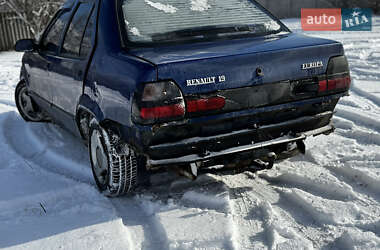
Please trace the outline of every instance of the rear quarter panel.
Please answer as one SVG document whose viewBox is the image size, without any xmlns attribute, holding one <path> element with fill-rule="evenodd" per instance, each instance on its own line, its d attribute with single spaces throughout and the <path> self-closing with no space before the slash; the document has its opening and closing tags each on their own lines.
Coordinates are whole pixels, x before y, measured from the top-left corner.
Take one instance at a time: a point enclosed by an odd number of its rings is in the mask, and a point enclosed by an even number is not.
<svg viewBox="0 0 380 250">
<path fill-rule="evenodd" d="M 114 1 L 102 1 L 100 11 L 98 22 L 98 29 L 97 46 L 92 59 L 84 86 L 84 94 L 81 100 L 82 103 L 95 114 L 99 121 L 106 120 L 112 120 L 129 127 L 132 127 L 131 116 L 131 106 L 133 94 L 138 86 L 143 83 L 157 80 L 157 71 L 155 66 L 150 63 L 136 57 L 128 55 L 121 47 L 117 18 Z"/>
</svg>

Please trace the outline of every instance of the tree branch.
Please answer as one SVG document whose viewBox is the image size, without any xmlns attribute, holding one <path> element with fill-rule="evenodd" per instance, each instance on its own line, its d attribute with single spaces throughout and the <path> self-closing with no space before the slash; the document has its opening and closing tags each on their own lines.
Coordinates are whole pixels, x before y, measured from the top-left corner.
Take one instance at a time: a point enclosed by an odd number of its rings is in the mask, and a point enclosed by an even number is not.
<svg viewBox="0 0 380 250">
<path fill-rule="evenodd" d="M 21 19 L 24 24 L 28 26 L 29 29 L 35 37 L 41 32 L 48 22 L 52 17 L 54 13 L 63 2 L 65 0 L 52 0 L 54 1 L 46 0 L 0 0 L 0 5 L 4 5 L 8 7 L 10 11 L 14 13 L 17 18 Z"/>
</svg>

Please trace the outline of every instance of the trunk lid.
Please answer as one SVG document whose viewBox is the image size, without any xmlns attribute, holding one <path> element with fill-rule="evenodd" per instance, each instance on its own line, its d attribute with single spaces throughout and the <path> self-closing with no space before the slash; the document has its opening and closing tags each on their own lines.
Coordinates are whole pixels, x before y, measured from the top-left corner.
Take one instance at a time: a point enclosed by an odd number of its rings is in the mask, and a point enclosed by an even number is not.
<svg viewBox="0 0 380 250">
<path fill-rule="evenodd" d="M 291 33 L 287 34 L 259 38 L 182 45 L 167 47 L 133 49 L 130 53 L 151 62 L 157 66 L 159 80 L 173 79 L 179 86 L 185 96 L 197 94 L 213 93 L 217 91 L 269 84 L 276 86 L 272 83 L 309 78 L 325 74 L 330 57 L 344 55 L 342 44 L 334 41 Z M 307 64 L 303 70 L 303 64 L 319 63 L 317 68 Z M 258 70 L 263 72 L 259 75 Z"/>
</svg>

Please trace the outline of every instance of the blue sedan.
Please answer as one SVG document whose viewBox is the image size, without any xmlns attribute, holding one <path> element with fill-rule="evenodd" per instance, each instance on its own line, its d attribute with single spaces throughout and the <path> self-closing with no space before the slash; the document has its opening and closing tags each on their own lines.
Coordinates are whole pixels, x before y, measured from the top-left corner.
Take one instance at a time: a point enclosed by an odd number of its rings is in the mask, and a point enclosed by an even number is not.
<svg viewBox="0 0 380 250">
<path fill-rule="evenodd" d="M 331 121 L 335 107 L 341 97 L 348 95 L 351 80 L 348 63 L 342 46 L 339 42 L 292 33 L 285 25 L 254 0 L 208 1 L 168 0 L 163 3 L 158 0 L 121 0 L 111 1 L 89 0 L 69 0 L 62 6 L 51 21 L 39 40 L 19 40 L 16 45 L 16 51 L 24 51 L 20 80 L 15 93 L 16 104 L 22 117 L 29 122 L 53 122 L 70 131 L 88 145 L 93 174 L 97 185 L 104 194 L 112 197 L 126 194 L 138 186 L 149 182 L 149 176 L 154 172 L 173 170 L 192 179 L 203 173 L 254 171 L 272 168 L 275 162 L 306 151 L 304 141 L 307 137 L 328 134 L 334 131 Z"/>
</svg>

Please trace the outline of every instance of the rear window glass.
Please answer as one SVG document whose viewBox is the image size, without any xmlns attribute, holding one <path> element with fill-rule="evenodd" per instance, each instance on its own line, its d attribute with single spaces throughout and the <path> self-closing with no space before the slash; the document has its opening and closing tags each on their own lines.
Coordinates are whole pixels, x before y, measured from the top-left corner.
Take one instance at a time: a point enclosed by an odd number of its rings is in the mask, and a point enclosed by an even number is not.
<svg viewBox="0 0 380 250">
<path fill-rule="evenodd" d="M 230 36 L 263 35 L 277 33 L 282 31 L 282 26 L 263 11 L 252 1 L 248 0 L 122 0 L 123 20 L 127 31 L 128 39 L 133 42 L 140 43 L 163 42 L 172 42 L 195 39 L 206 39 L 221 38 Z"/>
</svg>

